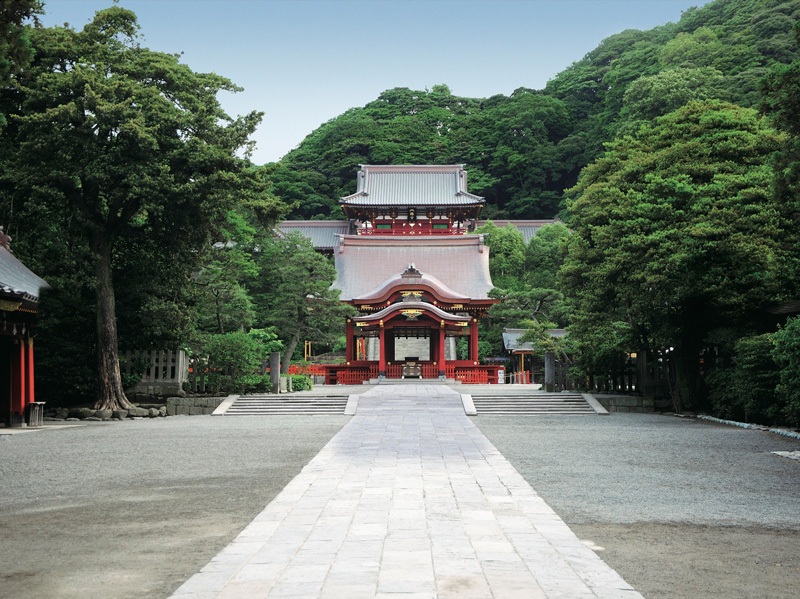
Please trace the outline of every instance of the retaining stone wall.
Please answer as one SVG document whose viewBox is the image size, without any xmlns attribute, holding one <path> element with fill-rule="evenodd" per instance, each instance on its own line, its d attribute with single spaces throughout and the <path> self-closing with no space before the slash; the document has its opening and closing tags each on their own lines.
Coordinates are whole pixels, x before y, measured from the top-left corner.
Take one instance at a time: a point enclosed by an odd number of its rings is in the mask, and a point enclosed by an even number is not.
<svg viewBox="0 0 800 599">
<path fill-rule="evenodd" d="M 615 395 L 594 393 L 593 396 L 610 412 L 633 413 L 652 413 L 655 407 L 653 398 L 624 395 Z"/>
<path fill-rule="evenodd" d="M 193 415 L 212 414 L 217 407 L 225 400 L 225 397 L 168 397 L 166 406 L 167 416 L 182 415 Z"/>
</svg>

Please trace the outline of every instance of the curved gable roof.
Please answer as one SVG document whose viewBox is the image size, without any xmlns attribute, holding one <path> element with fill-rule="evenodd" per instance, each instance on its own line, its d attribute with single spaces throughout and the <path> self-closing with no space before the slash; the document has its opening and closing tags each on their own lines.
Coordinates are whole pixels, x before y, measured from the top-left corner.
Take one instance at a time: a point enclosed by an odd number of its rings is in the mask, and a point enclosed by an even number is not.
<svg viewBox="0 0 800 599">
<path fill-rule="evenodd" d="M 400 287 L 428 288 L 438 300 L 448 301 L 467 301 L 471 298 L 459 294 L 434 277 L 429 275 L 420 273 L 420 276 L 407 276 L 405 272 L 392 276 L 374 290 L 359 298 L 359 300 L 372 301 L 380 300 L 390 295 L 393 289 Z"/>
<path fill-rule="evenodd" d="M 371 236 L 342 235 L 334 253 L 337 277 L 332 287 L 341 291 L 340 299 L 347 301 L 370 298 L 398 276 L 387 277 L 387 273 L 403 273 L 412 262 L 429 284 L 438 284 L 439 289 L 463 298 L 478 299 L 488 299 L 488 293 L 493 287 L 489 270 L 489 248 L 484 245 L 482 236 L 475 235 L 431 236 L 414 237 L 406 236 Z"/>
</svg>

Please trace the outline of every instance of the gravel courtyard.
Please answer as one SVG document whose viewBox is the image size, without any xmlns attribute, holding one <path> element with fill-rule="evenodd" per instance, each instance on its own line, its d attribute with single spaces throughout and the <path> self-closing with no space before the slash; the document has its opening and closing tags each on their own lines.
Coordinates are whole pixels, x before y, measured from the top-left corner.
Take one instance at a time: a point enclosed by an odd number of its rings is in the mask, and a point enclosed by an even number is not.
<svg viewBox="0 0 800 599">
<path fill-rule="evenodd" d="M 800 441 L 773 434 L 666 415 L 616 414 L 606 417 L 505 418 L 497 416 L 479 416 L 473 421 L 580 538 L 591 543 L 602 558 L 647 599 L 704 599 L 741 598 L 786 599 L 800 597 L 800 461 L 774 455 L 772 451 L 799 451 Z"/>
<path fill-rule="evenodd" d="M 107 423 L 91 423 L 0 437 L 0 597 L 17 599 L 62 598 L 164 598 L 229 543 L 350 418 L 343 416 L 229 417 L 194 416 Z M 610 416 L 526 417 L 480 416 L 473 420 L 577 534 L 596 549 L 601 557 L 648 599 L 745 597 L 778 599 L 798 596 L 800 575 L 800 462 L 769 453 L 800 450 L 800 441 L 765 433 L 660 415 L 615 414 Z"/>
</svg>

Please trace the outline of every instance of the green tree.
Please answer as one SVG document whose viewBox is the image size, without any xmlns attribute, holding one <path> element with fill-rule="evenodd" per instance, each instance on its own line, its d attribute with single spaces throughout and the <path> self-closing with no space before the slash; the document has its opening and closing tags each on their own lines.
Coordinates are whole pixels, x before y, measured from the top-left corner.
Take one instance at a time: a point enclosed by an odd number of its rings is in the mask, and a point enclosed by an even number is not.
<svg viewBox="0 0 800 599">
<path fill-rule="evenodd" d="M 792 259 L 784 244 L 792 225 L 770 195 L 772 172 L 768 160 L 782 140 L 753 110 L 717 102 L 693 102 L 641 129 L 637 135 L 613 142 L 600 160 L 586 168 L 569 204 L 573 234 L 570 238 L 568 255 L 562 270 L 562 282 L 575 310 L 570 332 L 587 341 L 595 331 L 619 321 L 627 324 L 639 350 L 669 349 L 674 369 L 672 393 L 675 410 L 699 404 L 702 396 L 698 356 L 701 349 L 713 341 L 715 332 L 740 326 L 750 312 L 780 298 L 785 286 L 782 271 Z"/>
<path fill-rule="evenodd" d="M 6 184 L 27 190 L 29 197 L 22 210 L 34 215 L 41 205 L 60 217 L 58 222 L 74 221 L 72 232 L 89 250 L 93 266 L 92 279 L 96 294 L 98 409 L 129 406 L 120 382 L 114 266 L 123 250 L 156 259 L 152 264 L 171 264 L 193 269 L 201 249 L 209 243 L 214 223 L 223 220 L 236 194 L 258 195 L 264 177 L 246 170 L 247 163 L 235 154 L 250 147 L 248 138 L 261 118 L 256 112 L 233 120 L 222 111 L 215 95 L 220 91 L 238 91 L 227 79 L 215 75 L 194 73 L 175 56 L 152 51 L 138 44 L 136 15 L 116 6 L 99 12 L 81 32 L 67 28 L 37 29 L 30 35 L 37 54 L 30 68 L 18 77 L 22 101 L 20 114 L 12 115 L 13 152 L 4 154 L 3 174 Z"/>
<path fill-rule="evenodd" d="M 17 73 L 30 62 L 33 53 L 29 37 L 29 28 L 24 24 L 26 20 L 31 19 L 37 22 L 37 16 L 43 13 L 43 5 L 42 0 L 1 0 L 0 5 L 0 86 L 6 86 L 13 75 Z M 5 124 L 5 116 L 0 111 L 0 126 Z"/>
<path fill-rule="evenodd" d="M 282 362 L 282 373 L 287 374 L 293 354 L 300 340 L 333 343 L 343 333 L 346 317 L 354 315 L 355 311 L 352 307 L 339 301 L 339 291 L 330 288 L 336 277 L 335 268 L 329 260 L 315 251 L 310 241 L 297 232 L 291 232 L 282 237 L 266 239 L 259 246 L 257 261 L 259 274 L 252 284 L 251 290 L 260 326 L 274 326 L 286 347 Z"/>
<path fill-rule="evenodd" d="M 525 256 L 524 267 L 526 280 L 534 287 L 554 289 L 558 288 L 558 273 L 562 265 L 570 230 L 561 222 L 557 221 L 551 224 L 540 227 L 525 249 Z"/>
<path fill-rule="evenodd" d="M 494 285 L 501 288 L 514 287 L 519 281 L 523 274 L 523 266 L 525 258 L 525 242 L 522 234 L 515 226 L 497 227 L 490 219 L 486 224 L 476 229 L 475 234 L 485 235 L 485 242 L 489 249 L 489 263 L 490 271 Z"/>
<path fill-rule="evenodd" d="M 777 66 L 763 82 L 764 97 L 761 108 L 772 120 L 777 128 L 787 133 L 779 150 L 775 157 L 775 200 L 794 225 L 795 236 L 786 239 L 786 249 L 797 248 L 800 244 L 800 58 L 789 65 Z M 800 255 L 794 253 L 795 259 L 787 272 L 787 280 L 796 282 L 795 294 L 800 288 Z M 797 45 L 800 46 L 800 20 L 794 28 Z"/>
</svg>

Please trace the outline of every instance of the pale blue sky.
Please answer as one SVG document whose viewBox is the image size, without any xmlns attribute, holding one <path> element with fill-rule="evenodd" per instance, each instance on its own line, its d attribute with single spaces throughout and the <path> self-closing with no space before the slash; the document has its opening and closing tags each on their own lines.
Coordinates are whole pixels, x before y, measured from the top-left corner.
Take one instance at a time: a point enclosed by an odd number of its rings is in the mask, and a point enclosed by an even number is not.
<svg viewBox="0 0 800 599">
<path fill-rule="evenodd" d="M 258 147 L 252 159 L 257 163 L 279 160 L 315 128 L 352 107 L 364 105 L 394 86 L 421 90 L 444 82 L 456 95 L 480 98 L 509 93 L 519 87 L 541 89 L 549 79 L 596 47 L 603 38 L 626 29 L 648 29 L 678 19 L 686 8 L 707 4 L 706 0 L 403 0 L 120 0 L 119 4 L 137 13 L 146 45 L 155 50 L 183 54 L 182 60 L 197 72 L 213 72 L 227 77 L 246 91 L 220 99 L 233 116 L 255 110 L 266 112 L 255 138 Z M 110 6 L 112 0 L 45 0 L 45 26 L 68 23 L 77 30 L 90 20 L 96 10 Z"/>
</svg>

